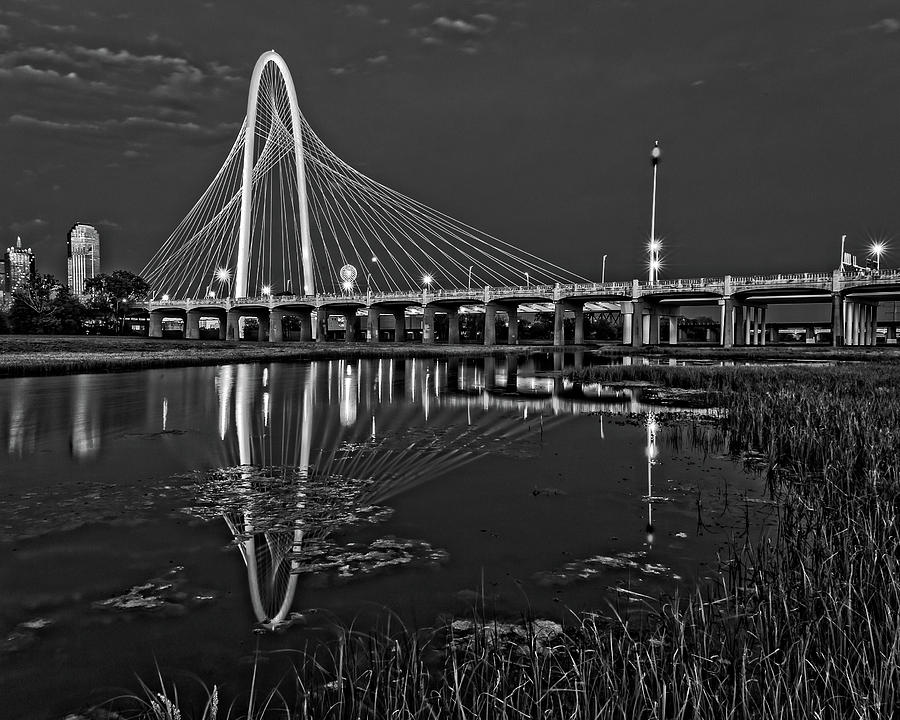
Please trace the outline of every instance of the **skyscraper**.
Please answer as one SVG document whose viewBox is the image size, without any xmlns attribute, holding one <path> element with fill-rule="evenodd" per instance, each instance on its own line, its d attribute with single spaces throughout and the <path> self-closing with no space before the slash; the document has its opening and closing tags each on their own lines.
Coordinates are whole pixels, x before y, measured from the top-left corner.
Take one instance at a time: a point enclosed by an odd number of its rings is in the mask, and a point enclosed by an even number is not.
<svg viewBox="0 0 900 720">
<path fill-rule="evenodd" d="M 99 274 L 100 270 L 100 237 L 97 229 L 89 225 L 76 223 L 68 233 L 67 252 L 67 283 L 71 294 L 80 297 L 85 295 L 85 282 Z"/>
<path fill-rule="evenodd" d="M 35 275 L 35 261 L 33 251 L 29 248 L 22 248 L 21 238 L 17 237 L 16 245 L 7 249 L 4 256 L 3 271 L 5 278 L 5 291 L 11 295 Z"/>
</svg>

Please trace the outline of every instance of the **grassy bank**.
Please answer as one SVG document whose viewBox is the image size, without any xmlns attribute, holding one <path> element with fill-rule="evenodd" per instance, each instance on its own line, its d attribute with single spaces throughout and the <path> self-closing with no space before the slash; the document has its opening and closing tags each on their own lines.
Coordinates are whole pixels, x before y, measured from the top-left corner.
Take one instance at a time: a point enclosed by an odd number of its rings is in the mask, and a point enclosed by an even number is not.
<svg viewBox="0 0 900 720">
<path fill-rule="evenodd" d="M 818 368 L 699 368 L 613 367 L 590 370 L 590 380 L 651 380 L 713 392 L 727 411 L 721 425 L 681 426 L 679 436 L 738 454 L 752 454 L 767 477 L 781 513 L 776 537 L 736 547 L 722 566 L 720 580 L 683 599 L 654 605 L 649 621 L 620 618 L 608 609 L 579 618 L 563 633 L 547 633 L 541 625 L 529 625 L 524 635 L 502 635 L 489 623 L 461 642 L 453 628 L 376 638 L 347 632 L 339 644 L 297 661 L 296 670 L 273 694 L 255 687 L 223 717 L 366 718 L 809 718 L 888 718 L 900 716 L 900 441 L 900 367 L 875 364 Z M 179 707 L 174 692 L 162 697 L 155 690 L 129 702 L 134 715 L 143 718 L 213 718 L 220 703 L 218 690 L 210 691 L 206 705 Z"/>
<path fill-rule="evenodd" d="M 272 343 L 175 340 L 132 337 L 60 336 L 0 336 L 0 377 L 69 374 L 87 372 L 117 372 L 142 369 L 242 362 L 287 361 L 345 356 L 363 357 L 400 355 L 410 357 L 480 356 L 513 352 L 521 354 L 559 349 L 546 344 L 486 347 L 479 345 L 424 345 L 420 343 L 298 343 Z M 814 360 L 856 360 L 900 363 L 900 350 L 897 346 L 873 348 L 835 348 L 812 346 L 734 348 L 726 349 L 703 346 L 658 346 L 639 350 L 641 355 L 690 359 L 753 361 L 762 359 L 791 361 Z M 566 347 L 567 351 L 586 350 L 613 357 L 637 354 L 633 348 L 609 344 L 600 346 Z"/>
<path fill-rule="evenodd" d="M 299 343 L 273 343 L 173 340 L 132 337 L 38 336 L 0 336 L 0 377 L 54 375 L 89 372 L 118 372 L 142 369 L 230 363 L 322 359 L 341 356 L 367 357 L 400 355 L 410 357 L 480 356 L 508 351 L 505 347 L 486 349 L 482 346 L 470 345 L 445 346 L 414 343 Z M 517 346 L 513 351 L 523 353 L 548 348 L 544 347 Z"/>
</svg>

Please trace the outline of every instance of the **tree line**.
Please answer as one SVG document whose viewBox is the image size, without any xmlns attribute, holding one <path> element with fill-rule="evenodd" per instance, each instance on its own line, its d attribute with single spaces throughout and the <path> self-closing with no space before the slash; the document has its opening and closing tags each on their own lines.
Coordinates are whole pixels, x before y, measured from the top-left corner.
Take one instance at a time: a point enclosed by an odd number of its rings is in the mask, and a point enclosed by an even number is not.
<svg viewBox="0 0 900 720">
<path fill-rule="evenodd" d="M 143 278 L 125 270 L 117 270 L 109 274 L 101 274 L 86 280 L 84 297 L 74 296 L 65 284 L 60 282 L 51 274 L 35 274 L 14 291 L 8 308 L 0 312 L 0 332 L 23 334 L 81 334 L 88 332 L 107 334 L 121 334 L 128 303 L 146 298 L 150 287 Z"/>
</svg>

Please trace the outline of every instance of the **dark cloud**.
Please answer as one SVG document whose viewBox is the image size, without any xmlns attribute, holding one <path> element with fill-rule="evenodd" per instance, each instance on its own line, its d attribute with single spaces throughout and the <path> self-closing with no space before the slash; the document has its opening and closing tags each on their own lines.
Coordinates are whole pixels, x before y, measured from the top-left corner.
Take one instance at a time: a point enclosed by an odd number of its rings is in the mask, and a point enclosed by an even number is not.
<svg viewBox="0 0 900 720">
<path fill-rule="evenodd" d="M 869 26 L 871 30 L 880 31 L 886 34 L 894 34 L 900 31 L 900 19 L 891 17 L 889 18 L 885 18 Z"/>
<path fill-rule="evenodd" d="M 236 132 L 240 128 L 240 123 L 231 122 L 221 123 L 210 127 L 201 125 L 195 122 L 180 122 L 163 120 L 155 117 L 130 116 L 120 120 L 110 119 L 94 122 L 76 122 L 45 119 L 15 113 L 8 118 L 8 123 L 12 125 L 61 132 L 98 133 L 116 129 L 129 129 L 158 130 L 190 135 L 212 137 L 222 137 Z"/>
<path fill-rule="evenodd" d="M 433 21 L 433 25 L 443 30 L 447 30 L 456 33 L 467 34 L 480 34 L 481 30 L 477 25 L 458 18 L 453 19 L 445 16 L 439 16 Z"/>
</svg>

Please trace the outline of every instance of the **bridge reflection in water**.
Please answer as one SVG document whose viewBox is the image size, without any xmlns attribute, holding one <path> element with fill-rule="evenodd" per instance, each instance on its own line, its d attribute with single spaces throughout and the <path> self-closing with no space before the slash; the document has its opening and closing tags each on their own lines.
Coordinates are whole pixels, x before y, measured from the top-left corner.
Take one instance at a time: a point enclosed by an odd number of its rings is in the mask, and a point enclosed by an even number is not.
<svg viewBox="0 0 900 720">
<path fill-rule="evenodd" d="M 590 353 L 468 359 L 418 359 L 398 358 L 234 365 L 143 372 L 117 377 L 102 375 L 7 380 L 0 384 L 0 448 L 6 451 L 7 484 L 33 494 L 34 467 L 54 471 L 45 497 L 39 487 L 33 503 L 0 513 L 0 525 L 15 537 L 32 524 L 39 534 L 57 517 L 65 528 L 129 512 L 150 513 L 146 482 L 164 481 L 165 491 L 183 498 L 183 510 L 203 519 L 225 521 L 244 562 L 252 612 L 263 628 L 276 629 L 291 622 L 299 575 L 337 571 L 326 553 L 348 550 L 336 543 L 352 524 L 386 521 L 380 510 L 411 503 L 432 519 L 411 535 L 444 546 L 452 553 L 486 553 L 479 561 L 501 576 L 514 555 L 525 572 L 546 571 L 561 560 L 546 541 L 524 536 L 513 545 L 478 543 L 478 528 L 490 525 L 510 538 L 541 522 L 553 528 L 554 545 L 589 557 L 596 544 L 582 541 L 582 529 L 600 520 L 617 553 L 654 551 L 655 497 L 650 480 L 657 459 L 655 425 L 648 424 L 646 444 L 629 428 L 613 427 L 660 409 L 642 398 L 642 389 L 574 382 L 564 377 L 563 369 L 603 361 Z M 433 506 L 458 496 L 464 486 L 488 511 L 487 517 L 462 506 L 447 524 L 476 530 L 460 545 L 449 544 Z M 532 492 L 555 491 L 540 484 L 556 482 L 573 498 L 532 502 Z M 459 588 L 472 568 L 454 568 L 444 585 Z M 668 464 L 667 484 L 675 467 L 686 479 L 696 474 L 690 466 Z M 452 483 L 432 484 L 426 493 L 401 494 L 443 477 Z M 642 449 L 647 455 L 646 486 L 640 471 Z M 666 528 L 670 531 L 675 504 L 668 502 Z M 173 481 L 187 471 L 196 482 Z"/>
<path fill-rule="evenodd" d="M 578 414 L 598 412 L 602 437 L 602 413 L 647 413 L 647 543 L 653 543 L 651 467 L 656 460 L 656 420 L 635 389 L 571 383 L 558 373 L 542 374 L 532 361 L 509 357 L 479 361 L 404 359 L 342 360 L 314 363 L 305 368 L 299 394 L 291 367 L 277 364 L 225 366 L 217 369 L 215 379 L 222 455 L 215 460 L 220 468 L 206 476 L 218 484 L 208 496 L 242 497 L 243 507 L 223 503 L 222 512 L 246 566 L 252 608 L 260 627 L 271 631 L 290 624 L 299 573 L 303 572 L 305 553 L 336 529 L 415 486 L 444 476 L 483 455 L 524 440 L 538 441 L 545 430 Z M 453 424 L 461 408 L 465 408 L 466 426 Z M 490 410 L 490 423 L 481 422 Z"/>
</svg>

